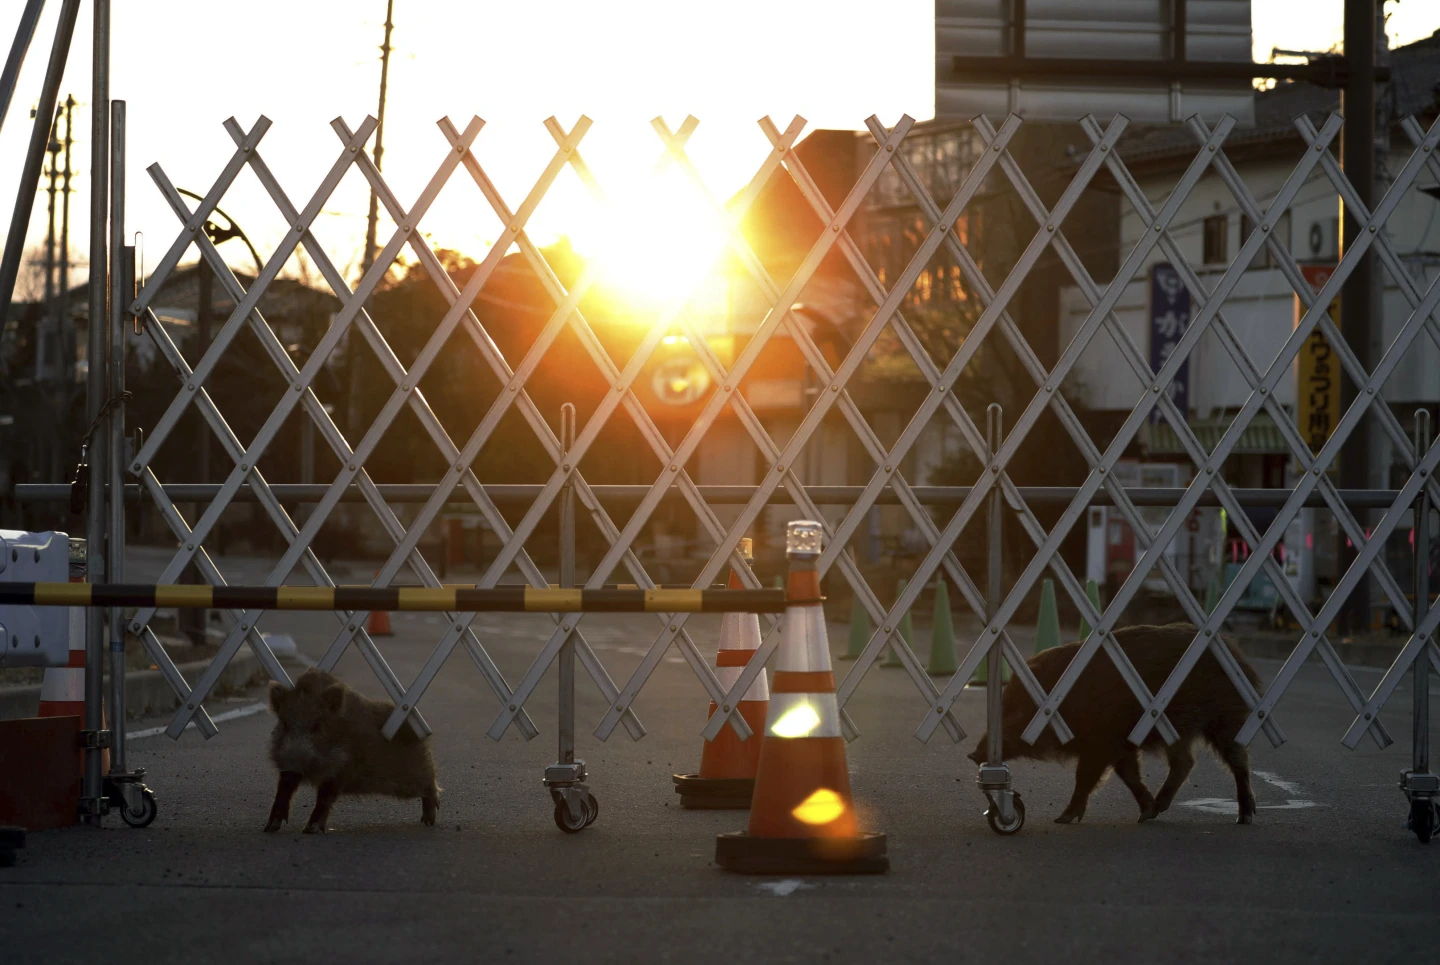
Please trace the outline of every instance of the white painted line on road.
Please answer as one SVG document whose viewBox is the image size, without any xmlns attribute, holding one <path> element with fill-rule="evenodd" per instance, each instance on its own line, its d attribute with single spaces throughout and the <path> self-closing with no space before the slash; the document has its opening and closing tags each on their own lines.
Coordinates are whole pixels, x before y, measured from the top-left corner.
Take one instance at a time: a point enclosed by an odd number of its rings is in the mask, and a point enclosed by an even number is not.
<svg viewBox="0 0 1440 965">
<path fill-rule="evenodd" d="M 787 896 L 800 889 L 808 889 L 816 886 L 799 879 L 784 879 L 776 882 L 763 882 L 756 885 L 756 889 L 779 897 Z"/>
<path fill-rule="evenodd" d="M 1191 807 L 1210 813 L 1233 815 L 1238 814 L 1238 804 L 1235 800 L 1219 798 L 1201 798 L 1177 803 L 1182 806 Z M 1284 779 L 1274 772 L 1256 770 L 1251 773 L 1257 778 L 1283 791 L 1288 795 L 1296 795 L 1302 792 L 1298 783 Z M 1283 804 L 1258 804 L 1256 809 L 1300 809 L 1324 806 L 1314 801 L 1291 797 Z"/>
<path fill-rule="evenodd" d="M 258 703 L 224 712 L 213 716 L 212 720 L 217 723 L 252 716 L 262 712 L 266 709 L 267 705 L 263 703 Z M 127 741 L 147 738 L 164 734 L 167 726 L 160 726 L 129 732 L 126 736 Z M 194 728 L 196 724 L 192 722 L 186 726 L 186 730 Z"/>
<path fill-rule="evenodd" d="M 1210 813 L 1229 815 L 1238 815 L 1238 805 L 1236 801 L 1220 798 L 1201 798 L 1180 802 L 1176 802 L 1182 806 L 1191 807 Z M 1308 800 L 1290 799 L 1285 804 L 1267 805 L 1257 805 L 1257 809 L 1301 809 L 1323 806 L 1316 802 Z"/>
<path fill-rule="evenodd" d="M 1254 776 L 1290 794 L 1297 794 L 1301 791 L 1299 785 L 1293 782 L 1282 779 L 1276 773 L 1256 770 L 1252 772 Z"/>
</svg>

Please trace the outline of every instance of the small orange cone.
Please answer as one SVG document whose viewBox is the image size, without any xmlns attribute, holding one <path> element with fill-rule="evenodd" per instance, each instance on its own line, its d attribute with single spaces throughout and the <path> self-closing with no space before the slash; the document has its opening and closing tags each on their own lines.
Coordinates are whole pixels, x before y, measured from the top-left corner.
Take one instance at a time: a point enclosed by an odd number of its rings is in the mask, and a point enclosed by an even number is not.
<svg viewBox="0 0 1440 965">
<path fill-rule="evenodd" d="M 367 618 L 366 630 L 370 637 L 393 636 L 389 611 L 378 610 L 370 612 Z M 378 579 L 378 569 L 375 574 Z"/>
<path fill-rule="evenodd" d="M 731 871 L 764 874 L 879 873 L 889 870 L 885 834 L 859 831 L 851 792 L 817 568 L 823 530 L 820 522 L 796 521 L 787 526 L 787 552 L 790 562 L 782 642 L 776 656 L 770 701 L 747 831 L 718 835 L 715 863 Z"/>
<path fill-rule="evenodd" d="M 742 741 L 728 723 L 715 739 L 703 744 L 699 774 L 673 775 L 676 792 L 681 795 L 681 806 L 690 809 L 741 809 L 750 807 L 767 713 L 769 692 L 763 670 L 737 705 L 737 709 L 752 731 L 752 738 Z M 722 618 L 716 662 L 716 675 L 722 687 L 728 689 L 733 686 L 761 642 L 759 620 L 756 614 L 725 613 Z M 752 560 L 752 540 L 741 539 L 740 550 L 747 562 Z M 730 589 L 743 589 L 743 583 L 732 567 L 728 582 Z M 710 717 L 718 711 L 713 699 L 709 707 Z"/>
</svg>

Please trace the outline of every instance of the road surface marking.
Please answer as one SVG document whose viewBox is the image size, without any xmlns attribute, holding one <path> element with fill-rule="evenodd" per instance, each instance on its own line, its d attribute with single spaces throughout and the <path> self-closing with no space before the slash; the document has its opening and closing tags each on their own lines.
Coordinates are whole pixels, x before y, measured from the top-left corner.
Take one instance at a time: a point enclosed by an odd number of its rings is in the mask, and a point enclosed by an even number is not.
<svg viewBox="0 0 1440 965">
<path fill-rule="evenodd" d="M 763 882 L 756 885 L 757 889 L 779 897 L 787 896 L 802 888 L 813 888 L 813 885 L 798 879 L 785 879 L 775 882 Z"/>
<path fill-rule="evenodd" d="M 224 712 L 212 717 L 212 721 L 218 723 L 250 716 L 263 712 L 268 706 L 264 703 L 258 703 Z M 126 736 L 127 741 L 147 738 L 164 734 L 167 726 L 160 726 L 129 732 Z M 196 723 L 192 722 L 187 725 L 186 730 L 194 728 Z"/>
<path fill-rule="evenodd" d="M 1275 773 L 1256 770 L 1252 772 L 1254 776 L 1290 794 L 1297 794 L 1301 791 L 1298 784 L 1281 778 Z"/>
<path fill-rule="evenodd" d="M 1238 805 L 1235 800 L 1220 798 L 1201 798 L 1177 803 L 1182 806 L 1191 807 L 1210 813 L 1233 815 L 1238 814 Z M 1289 795 L 1299 795 L 1302 789 L 1298 783 L 1284 779 L 1274 772 L 1255 770 L 1253 776 Z M 1284 804 L 1258 804 L 1256 809 L 1302 809 L 1324 806 L 1314 801 L 1288 796 Z"/>
</svg>

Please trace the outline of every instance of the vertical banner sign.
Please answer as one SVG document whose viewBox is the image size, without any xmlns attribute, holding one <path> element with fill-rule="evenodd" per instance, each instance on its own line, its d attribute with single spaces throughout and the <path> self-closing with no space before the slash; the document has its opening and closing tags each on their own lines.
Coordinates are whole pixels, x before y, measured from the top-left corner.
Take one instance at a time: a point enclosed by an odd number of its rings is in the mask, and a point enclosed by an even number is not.
<svg viewBox="0 0 1440 965">
<path fill-rule="evenodd" d="M 1313 453 L 1317 453 L 1329 439 L 1341 416 L 1340 403 L 1340 367 L 1326 338 L 1317 327 L 1306 340 L 1297 357 L 1296 368 L 1296 418 L 1298 427 Z M 1329 279 L 1335 269 L 1335 265 L 1301 265 L 1301 271 L 1312 290 L 1317 292 Z M 1328 309 L 1338 329 L 1340 323 L 1340 307 L 1338 297 Z M 1295 317 L 1297 326 L 1306 311 L 1297 295 L 1295 301 Z"/>
<path fill-rule="evenodd" d="M 1149 302 L 1150 366 L 1157 372 L 1165 363 L 1187 330 L 1191 317 L 1191 296 L 1175 268 L 1167 263 L 1158 263 L 1151 267 Z M 1189 382 L 1188 357 L 1181 365 L 1166 390 L 1179 412 L 1188 416 Z M 1159 408 L 1151 410 L 1150 421 L 1157 424 L 1163 418 Z"/>
</svg>

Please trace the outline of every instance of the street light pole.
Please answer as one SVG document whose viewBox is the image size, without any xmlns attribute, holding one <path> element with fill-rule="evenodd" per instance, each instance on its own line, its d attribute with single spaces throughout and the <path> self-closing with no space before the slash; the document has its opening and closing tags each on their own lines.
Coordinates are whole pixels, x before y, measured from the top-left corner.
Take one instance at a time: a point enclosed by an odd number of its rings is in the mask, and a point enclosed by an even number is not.
<svg viewBox="0 0 1440 965">
<path fill-rule="evenodd" d="M 1344 54 L 1348 73 L 1343 95 L 1342 166 L 1359 202 L 1368 210 L 1373 208 L 1375 173 L 1375 74 L 1377 35 L 1377 8 L 1384 0 L 1344 0 Z M 1370 371 L 1382 354 L 1377 343 L 1383 336 L 1383 319 L 1372 316 L 1376 309 L 1374 255 L 1366 251 L 1345 282 L 1340 293 L 1340 326 L 1344 339 L 1365 371 Z M 1358 421 L 1342 450 L 1339 462 L 1340 487 L 1349 489 L 1382 488 L 1373 477 L 1381 468 L 1372 449 L 1369 416 Z M 1366 574 L 1358 583 L 1344 609 L 1343 627 L 1354 635 L 1368 629 L 1371 582 Z M 1355 211 L 1341 203 L 1342 252 L 1348 252 L 1365 228 Z M 1349 544 L 1342 531 L 1338 536 L 1339 577 L 1354 559 L 1359 549 Z M 1358 386 L 1342 378 L 1342 411 L 1355 403 Z M 1368 530 L 1370 521 L 1367 513 L 1361 516 Z"/>
</svg>

